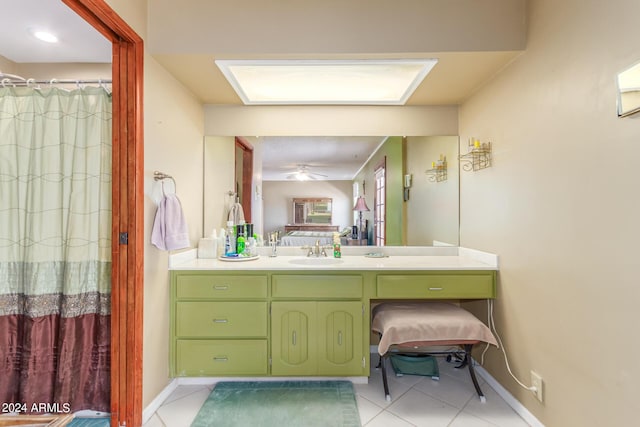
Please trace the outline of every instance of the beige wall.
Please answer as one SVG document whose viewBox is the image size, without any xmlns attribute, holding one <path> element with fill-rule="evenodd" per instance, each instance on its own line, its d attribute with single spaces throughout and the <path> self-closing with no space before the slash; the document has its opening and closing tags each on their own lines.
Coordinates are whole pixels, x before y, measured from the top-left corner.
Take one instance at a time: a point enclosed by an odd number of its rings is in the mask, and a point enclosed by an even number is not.
<svg viewBox="0 0 640 427">
<path fill-rule="evenodd" d="M 225 227 L 229 211 L 235 199 L 227 193 L 234 190 L 235 164 L 235 138 L 231 136 L 206 136 L 204 140 L 205 147 L 204 192 L 204 231 L 208 237 L 215 228 L 218 232 L 221 228 Z"/>
<path fill-rule="evenodd" d="M 8 74 L 15 74 L 17 73 L 16 68 L 16 63 L 13 62 L 4 57 L 5 56 L 0 55 L 0 72 Z"/>
<path fill-rule="evenodd" d="M 410 246 L 428 246 L 433 245 L 435 241 L 457 246 L 459 233 L 458 220 L 459 211 L 458 144 L 458 136 L 429 136 L 425 137 L 406 137 L 405 173 L 413 176 L 409 200 L 405 202 L 406 210 L 406 220 L 409 225 L 406 229 L 406 244 Z M 432 162 L 438 160 L 441 155 L 446 157 L 448 167 L 447 180 L 439 182 L 430 181 L 424 170 L 432 169 Z"/>
<path fill-rule="evenodd" d="M 433 106 L 411 107 L 385 106 L 245 106 L 223 105 L 205 105 L 205 135 L 246 135 L 269 136 L 287 136 L 308 135 L 315 136 L 338 135 L 357 136 L 382 135 L 458 135 L 458 106 Z"/>
<path fill-rule="evenodd" d="M 144 70 L 144 121 L 145 143 L 144 169 L 145 185 L 145 236 L 146 240 L 144 262 L 143 407 L 147 406 L 170 382 L 168 367 L 169 335 L 169 289 L 168 252 L 161 251 L 150 244 L 150 234 L 158 201 L 162 190 L 161 185 L 152 178 L 155 169 L 173 176 L 177 184 L 177 193 L 183 208 L 192 246 L 196 246 L 198 239 L 202 234 L 202 146 L 204 122 L 202 107 L 195 97 L 180 84 L 149 55 L 145 53 Z M 109 4 L 143 38 L 146 32 L 146 1 L 111 0 Z M 167 183 L 164 190 L 171 191 L 172 183 Z"/>
<path fill-rule="evenodd" d="M 637 425 L 637 403 L 640 369 L 634 358 L 640 348 L 637 338 L 638 304 L 640 300 L 638 246 L 640 239 L 640 200 L 638 196 L 640 145 L 640 116 L 616 118 L 615 73 L 640 59 L 638 46 L 640 3 L 635 0 L 618 0 L 614 2 L 531 0 L 529 38 L 526 52 L 460 108 L 460 133 L 463 146 L 470 135 L 494 143 L 494 167 L 478 172 L 461 173 L 461 245 L 500 254 L 500 269 L 495 318 L 516 375 L 529 384 L 531 369 L 543 375 L 545 402 L 540 405 L 529 392 L 519 388 L 506 372 L 503 358 L 496 349 L 489 352 L 487 366 L 490 372 L 547 427 Z M 483 303 L 477 313 L 485 318 Z"/>
<path fill-rule="evenodd" d="M 153 180 L 153 171 L 158 170 L 174 176 L 177 187 L 177 194 L 181 202 L 188 228 L 191 245 L 195 247 L 202 232 L 202 178 L 203 174 L 202 163 L 203 116 L 202 105 L 147 54 L 145 58 L 145 157 L 144 161 L 145 191 L 145 233 L 146 237 L 144 279 L 143 405 L 147 406 L 170 381 L 168 371 L 169 331 L 169 289 L 168 252 L 162 251 L 150 244 L 150 235 L 157 205 L 162 189 L 161 184 Z M 165 181 L 165 191 L 172 191 L 172 183 Z"/>
</svg>

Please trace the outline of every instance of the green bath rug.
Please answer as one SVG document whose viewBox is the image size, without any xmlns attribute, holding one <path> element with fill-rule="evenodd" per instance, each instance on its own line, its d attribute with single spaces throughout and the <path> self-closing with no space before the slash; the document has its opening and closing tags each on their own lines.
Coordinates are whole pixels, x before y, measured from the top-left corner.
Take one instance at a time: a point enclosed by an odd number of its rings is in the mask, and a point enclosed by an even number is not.
<svg viewBox="0 0 640 427">
<path fill-rule="evenodd" d="M 285 381 L 267 382 L 218 382 L 214 389 L 203 405 L 190 427 L 272 427 L 361 427 L 355 395 L 350 381 Z"/>
<path fill-rule="evenodd" d="M 110 427 L 110 418 L 80 418 L 76 417 L 66 426 L 71 427 Z"/>
</svg>

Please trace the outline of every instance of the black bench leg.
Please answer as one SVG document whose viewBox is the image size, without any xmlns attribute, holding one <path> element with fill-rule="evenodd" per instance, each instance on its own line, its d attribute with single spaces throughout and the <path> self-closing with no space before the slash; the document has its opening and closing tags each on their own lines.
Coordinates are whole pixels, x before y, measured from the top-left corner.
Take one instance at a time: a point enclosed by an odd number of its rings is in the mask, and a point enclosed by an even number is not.
<svg viewBox="0 0 640 427">
<path fill-rule="evenodd" d="M 471 359 L 471 352 L 473 345 L 469 344 L 464 344 L 465 352 L 465 362 L 468 366 L 470 375 L 476 391 L 482 403 L 486 403 L 486 398 L 479 386 L 475 373 L 475 371 L 473 367 L 473 363 Z"/>
<path fill-rule="evenodd" d="M 391 401 L 391 399 L 389 389 L 386 372 L 386 361 L 387 357 L 381 355 L 380 358 L 379 364 L 381 365 L 382 369 L 383 384 L 384 388 L 385 396 L 386 401 Z"/>
</svg>

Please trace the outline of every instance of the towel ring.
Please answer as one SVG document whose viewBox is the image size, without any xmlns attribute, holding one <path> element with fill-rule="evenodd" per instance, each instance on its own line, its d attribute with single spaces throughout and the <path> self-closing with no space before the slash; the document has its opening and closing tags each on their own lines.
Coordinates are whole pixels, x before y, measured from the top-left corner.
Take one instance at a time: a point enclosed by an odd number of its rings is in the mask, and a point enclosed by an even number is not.
<svg viewBox="0 0 640 427">
<path fill-rule="evenodd" d="M 169 179 L 173 182 L 174 188 L 174 193 L 177 193 L 177 187 L 175 179 L 172 176 L 162 172 L 158 171 L 154 171 L 154 180 L 157 181 L 161 181 L 163 195 L 165 195 L 164 186 L 164 181 L 165 179 Z"/>
</svg>

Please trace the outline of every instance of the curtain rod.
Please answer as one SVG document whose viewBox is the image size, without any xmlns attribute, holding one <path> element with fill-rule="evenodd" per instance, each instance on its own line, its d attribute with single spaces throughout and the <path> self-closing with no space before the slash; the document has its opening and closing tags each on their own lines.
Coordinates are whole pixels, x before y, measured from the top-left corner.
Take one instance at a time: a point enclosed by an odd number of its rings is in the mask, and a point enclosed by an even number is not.
<svg viewBox="0 0 640 427">
<path fill-rule="evenodd" d="M 0 81 L 2 86 L 11 85 L 20 85 L 43 84 L 53 85 L 56 84 L 73 84 L 77 85 L 88 84 L 111 84 L 113 80 L 109 79 L 54 79 L 47 80 L 25 79 L 20 76 L 0 72 Z"/>
</svg>

